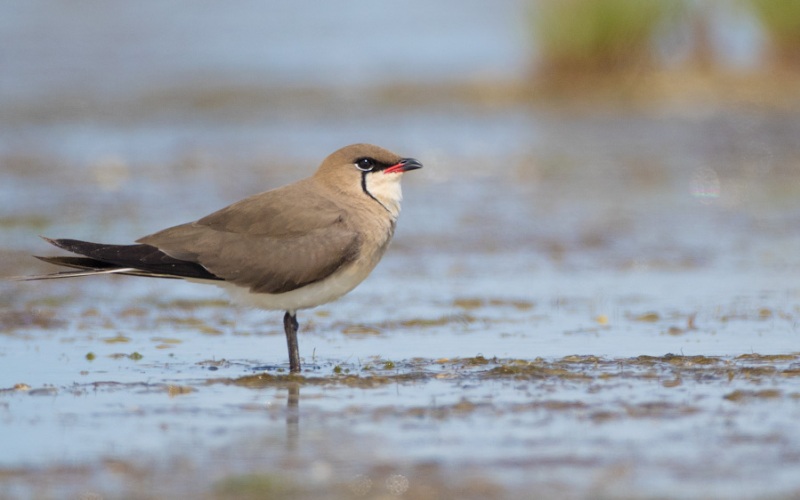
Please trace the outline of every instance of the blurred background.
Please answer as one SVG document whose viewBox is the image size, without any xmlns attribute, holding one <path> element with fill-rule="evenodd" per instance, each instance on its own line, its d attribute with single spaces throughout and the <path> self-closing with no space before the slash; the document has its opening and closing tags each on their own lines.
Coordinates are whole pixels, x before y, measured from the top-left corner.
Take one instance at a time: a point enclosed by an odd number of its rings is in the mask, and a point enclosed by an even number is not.
<svg viewBox="0 0 800 500">
<path fill-rule="evenodd" d="M 691 1 L 584 0 L 420 1 L 326 3 L 242 0 L 232 4 L 191 0 L 126 2 L 80 1 L 3 2 L 0 10 L 0 221 L 9 268 L 36 264 L 15 259 L 39 244 L 30 235 L 45 232 L 122 241 L 200 216 L 244 196 L 307 176 L 329 152 L 352 142 L 372 142 L 424 161 L 428 169 L 408 179 L 406 211 L 417 240 L 407 240 L 419 250 L 525 248 L 556 263 L 605 248 L 611 254 L 590 257 L 592 264 L 640 265 L 643 260 L 678 262 L 697 261 L 700 247 L 720 244 L 719 236 L 705 241 L 719 222 L 711 206 L 741 210 L 755 226 L 787 227 L 787 205 L 795 207 L 800 150 L 797 90 L 800 76 L 800 6 L 790 0 Z M 664 255 L 663 244 L 682 236 L 690 247 Z M 712 217 L 704 227 L 686 207 Z M 780 221 L 763 213 L 763 207 L 778 208 Z M 735 227 L 752 230 L 738 219 Z"/>
<path fill-rule="evenodd" d="M 122 241 L 192 219 L 240 198 L 309 175 L 327 153 L 352 142 L 371 142 L 424 161 L 426 170 L 407 179 L 405 215 L 397 248 L 423 252 L 523 250 L 532 262 L 589 267 L 699 266 L 726 258 L 734 244 L 742 252 L 782 247 L 770 261 L 786 267 L 798 211 L 800 40 L 800 6 L 789 0 L 692 1 L 582 0 L 420 1 L 319 3 L 245 0 L 230 4 L 192 0 L 125 2 L 78 1 L 4 2 L 0 7 L 0 216 L 7 274 L 39 264 L 25 256 L 41 244 L 30 236 L 40 233 Z"/>
</svg>

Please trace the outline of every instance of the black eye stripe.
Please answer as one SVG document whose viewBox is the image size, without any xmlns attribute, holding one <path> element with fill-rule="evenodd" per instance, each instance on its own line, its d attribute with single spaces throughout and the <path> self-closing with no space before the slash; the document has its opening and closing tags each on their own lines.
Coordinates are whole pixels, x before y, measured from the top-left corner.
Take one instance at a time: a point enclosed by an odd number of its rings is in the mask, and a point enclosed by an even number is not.
<svg viewBox="0 0 800 500">
<path fill-rule="evenodd" d="M 384 170 L 392 166 L 393 164 L 381 162 L 371 157 L 362 157 L 355 160 L 354 164 L 359 171 L 364 172 L 376 172 Z"/>
</svg>

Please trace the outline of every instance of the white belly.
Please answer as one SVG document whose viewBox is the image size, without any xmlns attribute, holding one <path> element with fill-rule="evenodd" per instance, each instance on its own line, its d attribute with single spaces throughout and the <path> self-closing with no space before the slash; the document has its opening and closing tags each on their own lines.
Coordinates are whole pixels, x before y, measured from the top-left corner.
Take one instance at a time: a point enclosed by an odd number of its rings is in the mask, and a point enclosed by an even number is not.
<svg viewBox="0 0 800 500">
<path fill-rule="evenodd" d="M 315 307 L 336 300 L 353 289 L 367 277 L 375 265 L 363 265 L 357 266 L 350 266 L 340 270 L 326 279 L 291 291 L 279 294 L 251 293 L 248 289 L 224 282 L 218 282 L 204 281 L 204 283 L 212 283 L 222 287 L 228 292 L 234 302 L 247 306 L 267 310 L 276 310 L 293 311 Z"/>
</svg>

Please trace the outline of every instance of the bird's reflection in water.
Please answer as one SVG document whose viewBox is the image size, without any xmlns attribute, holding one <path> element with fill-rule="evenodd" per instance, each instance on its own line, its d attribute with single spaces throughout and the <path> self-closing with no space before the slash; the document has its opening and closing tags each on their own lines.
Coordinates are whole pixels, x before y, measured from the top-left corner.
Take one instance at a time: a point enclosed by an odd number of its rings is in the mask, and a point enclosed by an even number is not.
<svg viewBox="0 0 800 500">
<path fill-rule="evenodd" d="M 288 385 L 287 390 L 286 421 L 287 447 L 290 450 L 295 450 L 297 446 L 299 435 L 299 427 L 300 413 L 299 409 L 300 389 L 300 384 L 295 382 Z"/>
</svg>

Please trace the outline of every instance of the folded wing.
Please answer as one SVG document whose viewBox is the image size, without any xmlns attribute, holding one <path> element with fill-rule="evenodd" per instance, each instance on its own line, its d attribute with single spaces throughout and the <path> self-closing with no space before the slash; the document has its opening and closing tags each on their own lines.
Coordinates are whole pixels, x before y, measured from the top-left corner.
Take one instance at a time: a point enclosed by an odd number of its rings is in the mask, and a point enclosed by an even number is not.
<svg viewBox="0 0 800 500">
<path fill-rule="evenodd" d="M 171 278 L 222 280 L 247 288 L 256 293 L 284 293 L 324 279 L 357 258 L 360 246 L 359 234 L 347 225 L 342 209 L 324 197 L 312 194 L 313 187 L 302 181 L 289 186 L 250 197 L 194 222 L 169 228 L 137 240 L 136 245 L 110 245 L 70 239 L 45 239 L 52 244 L 83 257 L 38 257 L 44 261 L 80 270 L 31 278 L 38 279 L 112 273 Z"/>
</svg>

